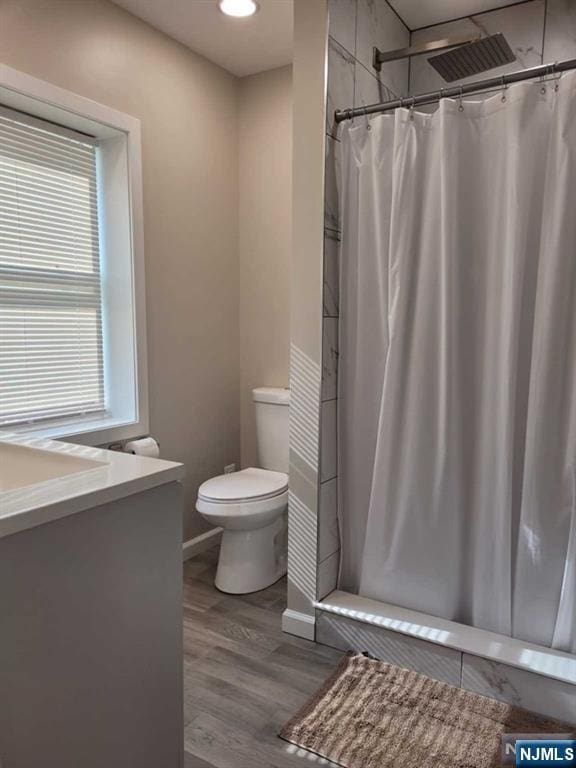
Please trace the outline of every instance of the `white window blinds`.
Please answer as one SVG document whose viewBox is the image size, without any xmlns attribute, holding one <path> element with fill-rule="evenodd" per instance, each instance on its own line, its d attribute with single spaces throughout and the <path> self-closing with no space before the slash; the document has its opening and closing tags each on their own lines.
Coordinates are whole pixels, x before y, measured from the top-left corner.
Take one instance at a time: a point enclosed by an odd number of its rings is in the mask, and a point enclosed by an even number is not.
<svg viewBox="0 0 576 768">
<path fill-rule="evenodd" d="M 87 137 L 0 107 L 0 427 L 105 411 L 101 297 L 95 142 Z"/>
</svg>

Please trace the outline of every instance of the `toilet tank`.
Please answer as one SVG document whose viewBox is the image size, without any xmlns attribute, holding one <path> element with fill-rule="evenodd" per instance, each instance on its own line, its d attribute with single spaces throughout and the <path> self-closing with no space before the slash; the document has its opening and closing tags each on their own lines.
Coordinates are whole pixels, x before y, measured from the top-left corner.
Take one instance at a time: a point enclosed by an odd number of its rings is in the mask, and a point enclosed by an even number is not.
<svg viewBox="0 0 576 768">
<path fill-rule="evenodd" d="M 288 473 L 289 457 L 289 414 L 290 390 L 284 388 L 262 387 L 253 390 L 253 399 L 255 407 L 256 431 L 259 466 L 260 468 Z"/>
</svg>

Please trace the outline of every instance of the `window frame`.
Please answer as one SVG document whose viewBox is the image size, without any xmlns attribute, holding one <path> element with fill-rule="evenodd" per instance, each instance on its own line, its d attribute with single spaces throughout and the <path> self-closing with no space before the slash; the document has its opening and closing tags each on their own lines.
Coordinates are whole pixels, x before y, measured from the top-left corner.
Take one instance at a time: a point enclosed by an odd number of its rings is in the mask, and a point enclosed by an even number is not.
<svg viewBox="0 0 576 768">
<path fill-rule="evenodd" d="M 105 417 L 68 417 L 50 422 L 9 427 L 10 433 L 49 438 L 63 438 L 86 445 L 103 445 L 147 434 L 149 430 L 148 386 L 142 178 L 141 123 L 136 118 L 6 66 L 0 64 L 0 103 L 7 107 L 70 129 L 93 135 L 98 141 L 98 180 L 104 332 L 107 381 L 107 399 L 112 411 Z"/>
</svg>

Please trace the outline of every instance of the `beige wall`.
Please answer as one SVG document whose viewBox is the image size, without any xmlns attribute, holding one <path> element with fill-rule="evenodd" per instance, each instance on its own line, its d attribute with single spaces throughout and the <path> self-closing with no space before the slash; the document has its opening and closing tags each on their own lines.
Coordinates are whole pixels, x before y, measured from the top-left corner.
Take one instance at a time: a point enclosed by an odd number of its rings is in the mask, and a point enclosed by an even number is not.
<svg viewBox="0 0 576 768">
<path fill-rule="evenodd" d="M 257 386 L 288 386 L 289 376 L 291 234 L 292 116 L 292 67 L 285 67 L 244 78 L 240 82 L 239 117 L 239 252 L 240 274 L 240 374 L 241 460 L 243 466 L 254 466 L 257 461 L 254 418 L 251 390 Z"/>
<path fill-rule="evenodd" d="M 187 537 L 205 526 L 193 510 L 197 484 L 223 469 L 225 464 L 239 461 L 239 337 L 237 153 L 237 79 L 105 0 L 0 0 L 0 62 L 140 118 L 143 136 L 144 219 L 145 233 L 151 432 L 160 442 L 163 457 L 183 461 L 187 470 L 185 492 Z"/>
</svg>

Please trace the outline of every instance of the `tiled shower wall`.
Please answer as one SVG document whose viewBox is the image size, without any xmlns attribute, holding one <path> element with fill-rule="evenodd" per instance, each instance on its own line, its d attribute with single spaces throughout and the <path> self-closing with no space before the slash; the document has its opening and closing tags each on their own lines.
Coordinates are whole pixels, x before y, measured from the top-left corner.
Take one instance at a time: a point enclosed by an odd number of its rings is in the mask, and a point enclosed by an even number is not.
<svg viewBox="0 0 576 768">
<path fill-rule="evenodd" d="M 380 48 L 400 48 L 409 44 L 410 32 L 385 0 L 329 0 L 328 82 L 327 97 L 324 257 L 322 382 L 320 488 L 317 591 L 320 599 L 336 587 L 340 547 L 337 520 L 337 391 L 339 292 L 339 240 L 340 226 L 336 177 L 336 157 L 339 141 L 339 131 L 333 120 L 334 111 L 339 108 L 364 105 L 407 94 L 409 70 L 407 61 L 395 62 L 384 66 L 378 78 L 372 67 L 372 47 L 377 44 Z"/>
<path fill-rule="evenodd" d="M 383 50 L 398 48 L 448 35 L 479 31 L 488 34 L 503 32 L 517 56 L 517 61 L 497 73 L 552 61 L 576 57 L 576 0 L 534 0 L 411 32 L 385 0 L 329 0 L 329 29 L 324 241 L 322 392 L 320 477 L 321 481 L 318 520 L 318 558 L 317 591 L 319 600 L 334 589 L 336 584 L 340 549 L 337 520 L 337 448 L 339 273 L 339 248 L 340 222 L 336 176 L 336 160 L 339 144 L 339 130 L 333 119 L 335 109 L 361 106 L 399 96 L 436 90 L 447 85 L 423 58 L 393 62 L 384 66 L 378 80 L 372 66 L 372 47 L 376 46 Z M 457 17 L 458 1 L 453 0 Z"/>
</svg>

